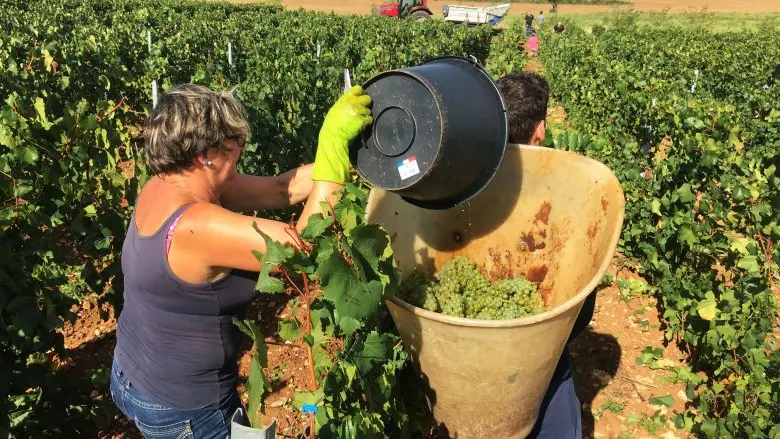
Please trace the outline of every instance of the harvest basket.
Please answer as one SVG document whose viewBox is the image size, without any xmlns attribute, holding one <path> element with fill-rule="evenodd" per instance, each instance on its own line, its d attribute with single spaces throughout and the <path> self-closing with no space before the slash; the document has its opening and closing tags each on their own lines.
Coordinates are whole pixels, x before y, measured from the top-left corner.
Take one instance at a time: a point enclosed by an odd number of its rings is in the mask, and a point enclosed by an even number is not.
<svg viewBox="0 0 780 439">
<path fill-rule="evenodd" d="M 429 210 L 409 204 L 396 194 L 375 187 L 369 195 L 367 218 L 384 226 L 390 234 L 394 253 L 401 271 L 405 273 L 420 263 L 433 272 L 455 255 L 466 255 L 497 277 L 521 275 L 538 284 L 549 310 L 541 314 L 512 320 L 490 321 L 451 317 L 416 307 L 396 297 L 388 302 L 391 314 L 426 386 L 428 403 L 441 430 L 458 439 L 481 439 L 488 438 L 521 439 L 532 429 L 549 382 L 584 301 L 595 288 L 606 271 L 616 248 L 623 222 L 625 201 L 621 186 L 615 175 L 603 164 L 574 152 L 511 144 L 494 180 L 471 201 L 447 210 Z"/>
</svg>

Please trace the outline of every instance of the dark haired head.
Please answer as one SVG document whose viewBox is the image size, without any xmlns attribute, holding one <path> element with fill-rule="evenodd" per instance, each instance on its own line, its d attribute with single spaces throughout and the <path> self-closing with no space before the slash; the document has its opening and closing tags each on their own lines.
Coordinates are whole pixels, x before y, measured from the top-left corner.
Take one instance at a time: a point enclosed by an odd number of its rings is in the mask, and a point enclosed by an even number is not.
<svg viewBox="0 0 780 439">
<path fill-rule="evenodd" d="M 529 71 L 505 76 L 498 80 L 497 84 L 506 102 L 509 127 L 509 143 L 529 144 L 538 123 L 546 119 L 549 94 L 549 86 L 546 79 L 535 73 Z"/>
<path fill-rule="evenodd" d="M 233 94 L 234 90 L 217 92 L 203 86 L 192 84 L 182 84 L 167 90 L 149 116 L 145 124 L 143 137 L 146 156 L 151 170 L 156 174 L 176 173 L 189 168 L 196 157 L 205 153 L 211 147 L 222 148 L 225 140 L 240 137 L 247 139 L 251 133 L 243 105 L 237 101 Z"/>
</svg>

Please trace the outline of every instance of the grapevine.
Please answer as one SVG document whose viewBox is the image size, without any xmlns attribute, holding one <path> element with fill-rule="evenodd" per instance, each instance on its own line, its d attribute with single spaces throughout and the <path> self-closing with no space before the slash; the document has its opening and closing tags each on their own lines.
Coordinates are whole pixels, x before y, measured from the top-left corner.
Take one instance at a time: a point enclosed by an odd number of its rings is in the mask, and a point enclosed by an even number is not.
<svg viewBox="0 0 780 439">
<path fill-rule="evenodd" d="M 490 28 L 468 29 L 433 20 L 429 23 L 406 23 L 374 17 L 341 16 L 303 11 L 288 11 L 280 6 L 148 0 L 40 0 L 32 1 L 11 0 L 4 2 L 0 22 L 0 248 L 0 345 L 0 437 L 88 437 L 72 420 L 94 421 L 104 415 L 89 397 L 73 402 L 62 395 L 89 395 L 92 388 L 107 389 L 107 382 L 70 383 L 51 363 L 52 357 L 65 354 L 60 326 L 76 317 L 70 307 L 91 292 L 114 304 L 117 315 L 121 312 L 122 282 L 120 251 L 139 189 L 148 177 L 137 129 L 153 106 L 153 80 L 160 94 L 175 84 L 192 82 L 220 90 L 237 86 L 236 95 L 246 107 L 253 134 L 239 167 L 241 172 L 258 175 L 276 175 L 313 160 L 323 116 L 343 89 L 343 68 L 349 68 L 356 84 L 384 70 L 412 66 L 439 55 L 487 57 L 492 36 Z M 296 209 L 259 213 L 263 216 L 286 220 Z M 232 49 L 232 67 L 228 61 L 228 46 Z M 322 352 L 313 349 L 314 362 Z M 104 379 L 106 370 L 93 374 Z"/>
<path fill-rule="evenodd" d="M 395 294 L 400 276 L 394 261 L 389 235 L 378 225 L 364 222 L 367 194 L 365 189 L 350 183 L 341 193 L 340 201 L 326 213 L 312 216 L 301 235 L 303 250 L 294 250 L 270 239 L 258 229 L 265 240 L 268 249 L 264 255 L 256 254 L 264 269 L 257 281 L 257 290 L 262 293 L 277 293 L 285 290 L 285 284 L 297 291 L 306 324 L 303 331 L 285 331 L 285 338 L 291 341 L 300 340 L 312 354 L 312 380 L 308 390 L 296 392 L 292 404 L 300 411 L 304 404 L 318 408 L 310 432 L 321 438 L 384 438 L 408 430 L 408 421 L 399 387 L 395 385 L 399 373 L 407 365 L 407 355 L 397 335 L 381 330 L 389 317 L 383 302 Z M 264 408 L 263 402 L 268 390 L 268 380 L 263 371 L 267 364 L 265 340 L 251 329 L 255 325 L 250 319 L 236 322 L 253 340 L 255 347 L 249 379 L 249 414 L 255 425 L 259 425 Z M 281 329 L 302 327 L 296 317 L 280 322 Z M 284 273 L 285 282 L 269 275 L 269 269 L 278 268 Z"/>
<path fill-rule="evenodd" d="M 780 55 L 780 32 L 770 28 L 738 33 L 714 34 L 703 28 L 647 28 L 628 22 L 591 34 L 567 22 L 564 35 L 542 34 L 548 48 L 540 54 L 551 86 L 551 96 L 565 108 L 570 129 L 549 136 L 547 146 L 580 152 L 603 162 L 617 174 L 626 195 L 626 217 L 620 243 L 620 252 L 634 259 L 657 290 L 668 339 L 690 354 L 686 383 L 695 409 L 676 414 L 675 424 L 705 438 L 741 437 L 774 438 L 780 434 L 780 352 L 774 330 L 778 325 L 777 303 L 773 292 L 778 278 L 780 227 L 776 213 L 780 207 L 780 181 L 778 155 L 780 148 L 780 87 L 776 60 Z"/>
<path fill-rule="evenodd" d="M 522 69 L 526 59 L 517 51 L 525 32 L 519 24 L 493 38 L 490 27 L 468 29 L 433 20 L 423 23 L 286 10 L 277 6 L 146 0 L 8 0 L 0 18 L 0 249 L 0 323 L 0 437 L 79 437 L 73 418 L 98 417 L 93 401 L 66 404 L 63 395 L 90 394 L 77 384 L 64 381 L 52 366 L 50 357 L 63 352 L 62 336 L 55 329 L 72 316 L 69 307 L 86 292 L 98 292 L 103 300 L 121 303 L 120 248 L 138 189 L 147 177 L 136 132 L 152 105 L 151 81 L 159 83 L 161 93 L 175 83 L 193 82 L 221 89 L 237 86 L 237 95 L 247 108 L 253 133 L 241 171 L 272 176 L 312 160 L 322 115 L 342 90 L 342 69 L 349 68 L 356 84 L 384 70 L 413 65 L 438 55 L 476 56 L 496 76 Z M 560 36 L 541 26 L 541 56 L 553 99 L 566 108 L 568 130 L 550 133 L 548 145 L 595 157 L 610 167 L 622 182 L 628 204 L 619 250 L 636 261 L 659 295 L 667 338 L 689 352 L 688 395 L 696 411 L 675 414 L 673 421 L 702 438 L 780 436 L 780 353 L 775 335 L 778 322 L 775 296 L 780 262 L 780 178 L 777 171 L 780 146 L 780 69 L 780 33 L 770 25 L 756 31 L 714 34 L 692 22 L 693 28 L 650 29 L 624 23 L 589 33 L 568 22 Z M 321 437 L 344 437 L 359 430 L 361 437 L 379 437 L 407 426 L 404 411 L 394 394 L 395 372 L 405 364 L 405 355 L 394 335 L 362 313 L 376 306 L 354 307 L 328 287 L 330 269 L 344 268 L 337 279 L 351 279 L 373 298 L 391 297 L 395 278 L 389 266 L 368 274 L 307 253 L 310 287 L 299 285 L 311 317 L 311 328 L 294 339 L 310 344 L 317 386 L 298 395 L 295 402 L 320 404 L 316 428 Z M 540 310 L 522 300 L 504 314 L 500 308 L 527 286 L 515 279 L 486 284 L 474 275 L 464 288 L 458 279 L 438 280 L 428 289 L 403 287 L 407 300 L 424 308 L 457 315 L 499 319 Z M 353 226 L 361 211 L 361 197 L 355 191 L 321 220 Z M 267 385 L 258 366 L 249 380 L 261 394 Z M 345 308 L 352 318 L 335 319 L 335 310 Z M 358 233 L 383 235 L 362 223 Z M 336 232 L 327 225 L 322 232 L 330 243 Z M 269 217 L 286 218 L 291 212 L 265 212 Z M 233 66 L 227 65 L 228 44 L 232 46 Z M 356 251 L 345 235 L 344 252 Z M 383 395 L 368 404 L 363 395 Z M 254 355 L 262 361 L 261 343 Z M 256 335 L 249 323 L 241 328 Z"/>
</svg>

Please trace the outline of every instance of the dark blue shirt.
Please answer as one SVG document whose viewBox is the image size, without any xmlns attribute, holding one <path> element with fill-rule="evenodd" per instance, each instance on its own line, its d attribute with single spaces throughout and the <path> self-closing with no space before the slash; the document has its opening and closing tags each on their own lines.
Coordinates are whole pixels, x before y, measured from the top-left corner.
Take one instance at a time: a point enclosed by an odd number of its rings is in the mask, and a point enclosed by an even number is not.
<svg viewBox="0 0 780 439">
<path fill-rule="evenodd" d="M 157 404 L 176 409 L 217 409 L 236 392 L 238 374 L 236 357 L 244 336 L 232 322 L 233 317 L 243 318 L 253 297 L 257 273 L 237 271 L 215 282 L 194 284 L 183 281 L 174 274 L 168 265 L 166 253 L 166 233 L 172 223 L 188 206 L 181 206 L 152 236 L 141 236 L 138 232 L 133 214 L 122 250 L 122 267 L 124 279 L 124 308 L 119 318 L 117 331 L 116 360 L 132 384 L 145 396 Z"/>
</svg>

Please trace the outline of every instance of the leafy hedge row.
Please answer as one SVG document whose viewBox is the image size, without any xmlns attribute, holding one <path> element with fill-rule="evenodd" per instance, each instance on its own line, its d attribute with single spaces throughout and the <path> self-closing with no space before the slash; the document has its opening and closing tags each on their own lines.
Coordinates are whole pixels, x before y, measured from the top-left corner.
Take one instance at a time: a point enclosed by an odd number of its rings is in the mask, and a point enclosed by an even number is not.
<svg viewBox="0 0 780 439">
<path fill-rule="evenodd" d="M 654 29 L 626 26 L 599 28 L 592 35 L 570 24 L 563 35 L 546 35 L 542 57 L 554 96 L 566 109 L 570 124 L 580 132 L 561 134 L 551 142 L 558 147 L 578 150 L 607 164 L 621 180 L 627 197 L 625 226 L 620 244 L 623 252 L 639 261 L 643 271 L 652 281 L 662 302 L 668 340 L 678 342 L 690 355 L 692 367 L 707 374 L 706 382 L 693 374 L 685 374 L 692 409 L 676 417 L 677 424 L 708 438 L 780 438 L 780 355 L 773 332 L 778 326 L 778 308 L 771 288 L 777 288 L 780 257 L 780 226 L 777 213 L 780 209 L 780 87 L 779 83 L 780 32 L 768 31 L 713 35 L 681 29 Z"/>
<path fill-rule="evenodd" d="M 527 61 L 527 57 L 523 50 L 523 46 L 526 39 L 524 23 L 515 20 L 509 27 L 494 38 L 490 48 L 490 54 L 486 63 L 486 68 L 494 78 L 499 78 L 505 75 L 521 71 L 525 68 Z"/>
<path fill-rule="evenodd" d="M 56 331 L 74 301 L 63 291 L 84 285 L 113 299 L 121 297 L 121 273 L 118 255 L 138 186 L 146 176 L 134 136 L 152 101 L 152 80 L 158 81 L 161 93 L 172 84 L 191 81 L 222 89 L 238 84 L 237 95 L 247 106 L 253 130 L 243 167 L 246 172 L 272 174 L 284 171 L 313 158 L 317 132 L 325 111 L 342 91 L 343 68 L 349 68 L 356 84 L 383 70 L 417 64 L 430 57 L 442 55 L 472 55 L 483 61 L 488 56 L 492 34 L 490 28 L 468 29 L 437 21 L 418 23 L 375 17 L 346 17 L 281 9 L 277 7 L 148 0 L 41 0 L 33 2 L 13 0 L 4 3 L 0 23 L 0 183 L 0 289 L 0 437 L 47 437 L 73 434 L 68 416 L 95 409 L 92 404 L 68 404 L 61 395 L 79 393 L 60 380 L 50 362 L 51 354 L 62 351 L 62 338 Z M 234 64 L 228 65 L 228 42 Z"/>
</svg>

